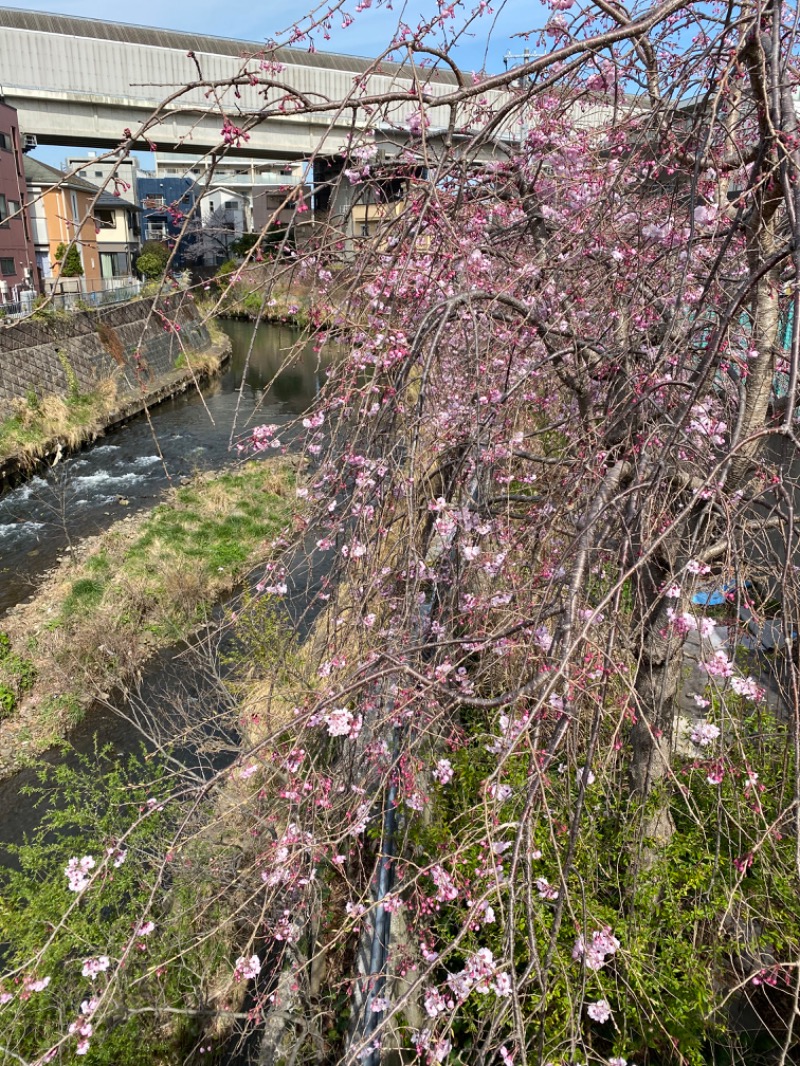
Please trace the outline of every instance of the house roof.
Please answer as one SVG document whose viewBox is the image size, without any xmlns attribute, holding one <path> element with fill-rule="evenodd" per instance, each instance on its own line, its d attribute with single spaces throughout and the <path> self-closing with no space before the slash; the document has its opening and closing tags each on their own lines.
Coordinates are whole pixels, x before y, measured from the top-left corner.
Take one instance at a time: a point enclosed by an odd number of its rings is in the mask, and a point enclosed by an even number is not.
<svg viewBox="0 0 800 1066">
<path fill-rule="evenodd" d="M 133 211 L 141 211 L 142 208 L 119 196 L 116 196 L 106 188 L 102 190 L 96 202 L 95 206 L 99 208 L 123 208 Z"/>
<path fill-rule="evenodd" d="M 24 158 L 24 169 L 26 181 L 36 184 L 51 186 L 58 185 L 62 187 L 88 193 L 97 193 L 97 187 L 75 175 L 68 176 L 63 172 L 26 154 Z"/>
<path fill-rule="evenodd" d="M 63 172 L 30 156 L 26 155 L 24 159 L 25 178 L 27 182 L 49 186 L 59 185 L 64 188 L 80 191 L 97 198 L 95 204 L 97 208 L 124 208 L 140 212 L 141 208 L 121 198 L 114 195 L 106 189 L 101 189 L 97 186 L 76 175 L 67 175 Z"/>
</svg>

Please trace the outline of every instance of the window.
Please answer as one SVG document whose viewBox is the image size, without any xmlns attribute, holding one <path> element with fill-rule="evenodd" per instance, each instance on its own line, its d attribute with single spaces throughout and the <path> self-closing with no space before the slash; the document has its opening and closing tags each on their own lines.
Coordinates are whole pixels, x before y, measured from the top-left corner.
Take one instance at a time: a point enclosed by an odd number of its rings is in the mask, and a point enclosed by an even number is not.
<svg viewBox="0 0 800 1066">
<path fill-rule="evenodd" d="M 115 210 L 101 208 L 99 209 L 95 209 L 95 221 L 102 227 L 113 228 L 115 225 Z"/>
<path fill-rule="evenodd" d="M 0 194 L 0 225 L 7 225 L 8 213 L 7 201 L 5 195 Z"/>
<path fill-rule="evenodd" d="M 143 200 L 143 207 L 146 209 L 151 209 L 165 206 L 165 199 L 163 195 L 146 195 Z"/>
<path fill-rule="evenodd" d="M 0 132 L 0 149 L 8 151 L 12 151 L 12 142 L 11 138 L 8 134 L 4 132 Z"/>
<path fill-rule="evenodd" d="M 106 253 L 100 252 L 101 277 L 105 279 L 130 275 L 130 267 L 127 253 L 123 252 Z"/>
<path fill-rule="evenodd" d="M 20 204 L 18 201 L 8 200 L 8 212 L 10 216 L 17 215 L 20 210 Z"/>
<path fill-rule="evenodd" d="M 103 171 L 99 170 L 95 170 L 94 172 L 94 176 L 98 178 L 102 178 L 103 176 Z"/>
<path fill-rule="evenodd" d="M 224 206 L 225 209 L 229 210 L 238 208 L 238 201 L 225 201 Z"/>
<path fill-rule="evenodd" d="M 13 276 L 16 274 L 15 263 L 14 259 L 11 257 L 0 258 L 0 273 L 3 276 Z"/>
</svg>

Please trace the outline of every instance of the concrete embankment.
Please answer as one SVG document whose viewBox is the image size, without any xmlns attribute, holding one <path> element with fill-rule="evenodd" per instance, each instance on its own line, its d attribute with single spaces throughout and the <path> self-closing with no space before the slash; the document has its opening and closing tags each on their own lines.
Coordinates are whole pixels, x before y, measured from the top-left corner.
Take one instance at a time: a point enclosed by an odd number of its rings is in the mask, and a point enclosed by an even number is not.
<svg viewBox="0 0 800 1066">
<path fill-rule="evenodd" d="M 0 330 L 0 404 L 7 417 L 0 425 L 0 489 L 29 475 L 41 462 L 50 462 L 168 398 L 193 387 L 219 370 L 230 354 L 229 339 L 214 334 L 202 323 L 191 297 L 172 297 L 169 303 L 142 300 L 104 310 L 28 319 Z"/>
</svg>

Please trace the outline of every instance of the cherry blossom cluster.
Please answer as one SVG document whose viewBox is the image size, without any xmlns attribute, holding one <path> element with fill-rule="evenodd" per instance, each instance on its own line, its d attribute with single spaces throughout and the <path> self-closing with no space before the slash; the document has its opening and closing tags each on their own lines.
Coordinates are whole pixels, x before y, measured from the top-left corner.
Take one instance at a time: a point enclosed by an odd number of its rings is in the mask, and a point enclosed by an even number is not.
<svg viewBox="0 0 800 1066">
<path fill-rule="evenodd" d="M 81 858 L 74 857 L 70 859 L 68 864 L 64 871 L 68 879 L 68 886 L 70 891 L 75 892 L 81 892 L 88 886 L 90 878 L 90 871 L 94 868 L 96 864 L 94 859 L 90 854 Z"/>
<path fill-rule="evenodd" d="M 612 933 L 610 927 L 606 927 L 601 930 L 594 930 L 587 942 L 582 934 L 578 936 L 572 951 L 572 958 L 577 961 L 583 961 L 588 970 L 599 971 L 617 951 L 620 946 L 620 942 Z"/>
<path fill-rule="evenodd" d="M 258 955 L 255 954 L 248 958 L 242 957 L 237 958 L 235 965 L 234 976 L 236 980 L 242 980 L 247 981 L 255 978 L 261 973 L 261 963 Z"/>
</svg>

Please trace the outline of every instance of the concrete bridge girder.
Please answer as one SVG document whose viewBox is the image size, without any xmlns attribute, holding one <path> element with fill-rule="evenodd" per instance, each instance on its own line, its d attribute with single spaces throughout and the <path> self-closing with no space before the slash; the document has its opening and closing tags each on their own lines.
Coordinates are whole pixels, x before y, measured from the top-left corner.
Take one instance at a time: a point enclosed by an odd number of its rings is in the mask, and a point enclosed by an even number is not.
<svg viewBox="0 0 800 1066">
<path fill-rule="evenodd" d="M 153 115 L 155 105 L 141 100 L 115 98 L 96 94 L 81 94 L 22 89 L 0 84 L 0 96 L 19 112 L 20 127 L 24 133 L 34 133 L 39 143 L 114 148 L 123 140 L 125 128 L 134 132 Z M 242 147 L 246 156 L 270 159 L 304 158 L 315 152 L 334 154 L 341 150 L 346 130 L 308 118 L 304 121 L 276 117 L 262 120 Z M 149 141 L 162 151 L 207 152 L 220 146 L 221 119 L 219 115 L 188 107 L 164 109 L 137 146 L 147 150 Z"/>
<path fill-rule="evenodd" d="M 2 95 L 19 113 L 20 128 L 47 143 L 117 145 L 126 128 L 133 129 L 157 110 L 163 99 L 199 78 L 193 59 L 169 44 L 177 34 L 151 32 L 167 44 L 146 44 L 22 28 L 10 24 L 31 13 L 0 9 L 0 69 L 3 73 Z M 265 107 L 265 96 L 255 86 L 225 87 L 210 95 L 203 87 L 187 90 L 154 127 L 150 138 L 161 146 L 205 150 L 220 145 L 223 110 L 236 125 Z M 250 132 L 250 140 L 241 146 L 250 156 L 279 157 L 309 155 L 327 132 L 325 151 L 338 150 L 352 125 L 351 108 L 337 115 L 272 115 Z M 274 76 L 315 101 L 340 101 L 351 95 L 360 71 L 316 66 L 311 56 L 307 66 L 296 61 Z M 258 73 L 260 61 L 248 59 L 260 46 L 253 42 L 238 55 L 194 52 L 205 78 L 219 83 L 239 75 L 246 66 Z M 396 73 L 369 75 L 369 93 L 408 91 L 410 80 Z M 387 119 L 401 131 L 417 103 L 400 101 L 389 106 Z M 452 85 L 432 83 L 426 89 L 433 97 L 452 89 Z M 432 108 L 431 122 L 447 122 L 449 110 Z M 86 23 L 86 34 L 92 29 L 89 20 L 70 19 L 67 23 Z M 356 124 L 368 125 L 368 115 L 358 115 Z M 271 98 L 277 108 L 278 91 L 273 89 Z M 123 31 L 124 26 L 95 23 Z M 366 62 L 352 59 L 353 69 Z M 349 57 L 338 57 L 346 69 Z"/>
<path fill-rule="evenodd" d="M 240 154 L 270 159 L 307 158 L 314 153 L 330 156 L 339 153 L 349 132 L 375 125 L 376 116 L 335 103 L 347 100 L 357 101 L 365 78 L 369 95 L 400 91 L 404 97 L 381 109 L 379 135 L 391 156 L 408 140 L 408 119 L 419 105 L 413 89 L 423 82 L 430 132 L 446 128 L 451 118 L 450 107 L 433 105 L 436 98 L 457 88 L 454 72 L 384 63 L 378 71 L 373 60 L 328 53 L 309 54 L 296 49 L 280 48 L 273 55 L 284 67 L 270 74 L 311 101 L 331 101 L 331 110 L 320 114 L 278 114 L 279 90 L 270 90 L 273 111 L 269 113 L 270 97 L 251 84 L 210 91 L 200 85 L 181 93 L 180 97 L 162 108 L 162 100 L 198 79 L 197 65 L 208 82 L 223 83 L 248 69 L 259 75 L 266 46 L 249 42 L 0 7 L 0 94 L 18 111 L 20 128 L 45 143 L 117 147 L 128 128 L 133 131 L 161 108 L 146 137 L 161 149 L 203 152 L 220 147 L 223 114 L 240 127 L 259 113 L 266 115 L 249 132 L 249 140 L 240 144 Z M 608 104 L 588 105 L 581 101 L 578 122 L 590 126 L 600 124 L 609 116 Z M 482 107 L 509 104 L 510 90 L 483 92 Z M 510 141 L 519 138 L 524 126 L 506 126 L 497 131 Z"/>
</svg>

